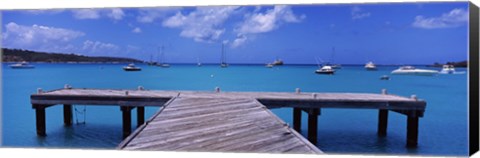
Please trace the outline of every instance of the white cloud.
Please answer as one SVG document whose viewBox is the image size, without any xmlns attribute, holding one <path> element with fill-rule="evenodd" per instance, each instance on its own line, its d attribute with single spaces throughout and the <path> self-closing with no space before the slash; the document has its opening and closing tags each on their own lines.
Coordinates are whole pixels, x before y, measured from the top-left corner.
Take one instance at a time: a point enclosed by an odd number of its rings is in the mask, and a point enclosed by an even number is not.
<svg viewBox="0 0 480 158">
<path fill-rule="evenodd" d="M 125 15 L 122 9 L 116 8 L 115 9 L 111 9 L 110 11 L 111 12 L 106 15 L 112 19 L 117 20 L 121 20 Z"/>
<path fill-rule="evenodd" d="M 186 15 L 184 15 L 180 12 L 164 20 L 162 24 L 163 26 L 173 28 L 178 28 L 182 29 L 180 36 L 193 39 L 198 42 L 212 42 L 217 41 L 220 37 L 225 31 L 225 28 L 223 28 L 223 24 L 231 15 L 239 7 L 229 6 L 227 7 L 200 7 Z"/>
<path fill-rule="evenodd" d="M 287 23 L 297 23 L 301 21 L 307 17 L 304 15 L 295 15 L 289 6 L 280 5 L 276 6 L 272 9 L 265 11 L 265 13 L 259 12 L 258 13 L 259 9 L 255 9 L 253 14 L 247 14 L 244 21 L 234 31 L 237 32 L 237 37 L 234 41 L 231 46 L 233 47 L 237 47 L 243 44 L 247 41 L 248 37 L 246 36 L 253 34 L 264 33 L 272 31 L 279 28 L 282 24 Z"/>
<path fill-rule="evenodd" d="M 110 55 L 118 53 L 120 49 L 120 47 L 114 44 L 108 43 L 102 43 L 104 42 L 86 40 L 83 44 L 83 46 L 82 48 L 85 53 L 92 55 Z"/>
<path fill-rule="evenodd" d="M 13 22 L 9 22 L 5 27 L 5 32 L 2 33 L 2 38 L 4 46 L 8 47 L 23 48 L 33 48 L 47 50 L 50 48 L 59 47 L 63 47 L 73 40 L 86 34 L 82 32 L 61 28 L 38 25 L 35 24 L 31 26 L 20 25 Z"/>
<path fill-rule="evenodd" d="M 143 31 L 138 27 L 135 28 L 131 31 L 134 33 L 140 33 Z"/>
<path fill-rule="evenodd" d="M 449 28 L 456 27 L 466 24 L 468 21 L 469 16 L 467 10 L 456 8 L 447 13 L 442 14 L 440 17 L 436 17 L 426 18 L 420 15 L 415 17 L 415 21 L 412 24 L 413 27 L 421 28 L 426 29 L 445 28 Z"/>
<path fill-rule="evenodd" d="M 122 20 L 125 15 L 125 14 L 122 9 L 116 8 L 112 9 L 76 9 L 72 10 L 73 16 L 74 18 L 83 20 L 84 19 L 99 19 L 102 17 L 107 17 L 114 20 Z"/>
<path fill-rule="evenodd" d="M 371 14 L 370 12 L 366 12 L 361 9 L 360 7 L 356 6 L 354 8 L 353 6 L 351 13 L 353 21 L 354 20 L 356 20 L 366 18 L 370 16 Z"/>
<path fill-rule="evenodd" d="M 286 6 L 275 6 L 274 8 L 266 11 L 266 13 L 258 13 L 247 16 L 245 20 L 238 29 L 238 32 L 245 34 L 252 33 L 260 33 L 269 32 L 275 29 L 276 29 L 283 23 L 301 22 L 305 17 L 305 15 L 299 16 L 295 15 L 292 11 L 290 7 Z"/>
<path fill-rule="evenodd" d="M 235 39 L 231 45 L 232 48 L 234 48 L 238 47 L 242 45 L 246 42 L 248 38 L 244 35 L 243 34 L 239 34 L 236 39 Z"/>
<path fill-rule="evenodd" d="M 72 10 L 72 11 L 74 18 L 79 19 L 99 19 L 100 17 L 100 10 L 96 9 L 75 9 L 77 10 Z"/>
<path fill-rule="evenodd" d="M 180 10 L 182 8 L 176 7 L 167 7 L 163 8 L 141 8 L 138 13 L 137 20 L 139 22 L 146 23 L 150 23 L 158 19 L 164 18 L 170 14 L 174 13 Z"/>
</svg>

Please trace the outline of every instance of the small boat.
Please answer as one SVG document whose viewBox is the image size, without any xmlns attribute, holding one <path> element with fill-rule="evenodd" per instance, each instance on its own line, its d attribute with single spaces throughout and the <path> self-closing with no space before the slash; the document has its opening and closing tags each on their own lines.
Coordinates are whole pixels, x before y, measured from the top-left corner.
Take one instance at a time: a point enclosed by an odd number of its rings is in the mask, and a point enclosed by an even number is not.
<svg viewBox="0 0 480 158">
<path fill-rule="evenodd" d="M 163 63 L 158 65 L 161 67 L 164 68 L 169 68 L 171 66 L 169 64 Z"/>
<path fill-rule="evenodd" d="M 270 63 L 275 66 L 276 65 L 283 65 L 284 64 L 282 60 L 277 58 L 273 63 Z"/>
<path fill-rule="evenodd" d="M 14 69 L 29 69 L 34 68 L 34 66 L 29 64 L 27 63 L 29 62 L 24 61 L 22 62 L 10 65 L 8 66 Z"/>
<path fill-rule="evenodd" d="M 442 70 L 441 69 L 440 74 L 453 74 L 455 73 L 455 69 L 453 65 L 443 65 Z"/>
<path fill-rule="evenodd" d="M 335 71 L 331 66 L 327 65 L 326 65 L 322 67 L 321 68 L 316 70 L 315 73 L 320 74 L 324 74 L 333 75 Z"/>
<path fill-rule="evenodd" d="M 380 80 L 390 80 L 390 77 L 388 75 L 384 75 L 380 77 Z"/>
<path fill-rule="evenodd" d="M 374 64 L 374 63 L 370 61 L 371 62 L 369 62 L 365 65 L 365 69 L 370 71 L 374 71 L 378 69 L 377 68 Z"/>
<path fill-rule="evenodd" d="M 403 66 L 399 68 L 395 70 L 394 70 L 390 73 L 394 74 L 401 75 L 424 75 L 429 76 L 438 74 L 439 72 L 435 70 L 419 69 L 416 68 L 412 66 Z"/>
<path fill-rule="evenodd" d="M 141 68 L 136 66 L 132 63 L 127 66 L 125 66 L 122 68 L 126 71 L 141 71 Z"/>
<path fill-rule="evenodd" d="M 265 67 L 270 68 L 272 68 L 274 65 L 272 63 L 268 63 L 268 65 L 267 63 Z"/>
</svg>

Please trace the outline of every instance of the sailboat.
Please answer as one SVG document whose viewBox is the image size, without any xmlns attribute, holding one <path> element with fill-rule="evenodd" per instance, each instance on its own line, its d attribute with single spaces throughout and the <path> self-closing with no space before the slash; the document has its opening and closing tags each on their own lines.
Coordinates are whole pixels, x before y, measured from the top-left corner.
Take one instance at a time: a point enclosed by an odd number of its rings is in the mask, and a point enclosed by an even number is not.
<svg viewBox="0 0 480 158">
<path fill-rule="evenodd" d="M 224 48 L 224 43 L 222 43 L 221 62 L 220 64 L 221 68 L 225 68 L 229 66 L 228 65 L 226 62 L 226 54 Z"/>
<path fill-rule="evenodd" d="M 199 58 L 197 58 L 197 66 L 199 67 L 203 66 L 202 65 Z"/>
<path fill-rule="evenodd" d="M 317 66 L 318 64 L 318 69 L 316 70 L 315 71 L 316 74 L 323 74 L 332 75 L 336 72 L 335 71 L 332 67 L 332 66 L 326 64 L 322 66 L 320 64 L 319 59 L 316 58 Z"/>
<path fill-rule="evenodd" d="M 162 50 L 161 53 L 161 62 L 156 66 L 159 66 L 163 68 L 168 68 L 171 66 L 169 64 L 165 63 L 164 52 L 164 46 L 162 46 L 161 49 Z"/>
<path fill-rule="evenodd" d="M 333 47 L 332 58 L 331 68 L 334 69 L 341 69 L 341 65 L 339 64 L 335 64 L 334 59 L 335 51 L 335 47 Z"/>
</svg>

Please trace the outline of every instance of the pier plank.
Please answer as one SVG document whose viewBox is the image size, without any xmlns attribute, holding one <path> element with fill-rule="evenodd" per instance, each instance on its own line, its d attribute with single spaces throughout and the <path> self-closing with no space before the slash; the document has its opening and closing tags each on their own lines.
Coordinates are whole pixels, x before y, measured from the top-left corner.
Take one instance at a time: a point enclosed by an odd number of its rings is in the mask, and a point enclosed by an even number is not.
<svg viewBox="0 0 480 158">
<path fill-rule="evenodd" d="M 293 135 L 291 129 L 269 112 L 265 106 L 252 99 L 217 98 L 212 101 L 212 98 L 185 98 L 185 96 L 181 96 L 165 107 L 165 109 L 158 115 L 135 137 L 131 138 L 127 144 L 119 148 L 130 150 L 152 150 L 175 151 L 217 151 L 240 152 L 254 152 L 263 148 L 263 146 L 269 146 L 280 142 L 289 141 L 306 146 L 301 153 L 321 153 L 317 148 L 310 143 Z M 199 104 L 220 104 L 213 106 L 201 106 L 204 108 L 195 108 Z M 169 110 L 177 108 L 175 106 L 183 106 L 182 110 Z M 279 146 L 278 149 L 287 149 L 289 148 Z M 186 108 L 187 104 L 193 108 Z M 293 143 L 282 143 L 286 145 Z M 275 152 L 285 152 L 280 150 Z"/>
</svg>

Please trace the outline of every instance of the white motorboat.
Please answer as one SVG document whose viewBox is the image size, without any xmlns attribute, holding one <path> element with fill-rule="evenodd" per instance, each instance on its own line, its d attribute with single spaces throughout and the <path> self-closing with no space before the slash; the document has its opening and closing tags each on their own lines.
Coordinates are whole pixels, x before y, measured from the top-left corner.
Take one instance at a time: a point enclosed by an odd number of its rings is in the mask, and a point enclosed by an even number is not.
<svg viewBox="0 0 480 158">
<path fill-rule="evenodd" d="M 467 72 L 463 71 L 459 72 L 455 70 L 454 66 L 452 65 L 443 65 L 442 70 L 438 73 L 443 74 L 464 74 Z"/>
<path fill-rule="evenodd" d="M 322 67 L 321 68 L 316 70 L 315 73 L 320 74 L 324 74 L 333 75 L 335 71 L 331 66 L 327 65 L 326 65 Z"/>
<path fill-rule="evenodd" d="M 455 69 L 453 65 L 443 65 L 442 70 L 441 69 L 440 74 L 453 74 L 455 73 Z"/>
<path fill-rule="evenodd" d="M 374 63 L 370 61 L 371 62 L 369 62 L 364 66 L 366 70 L 374 71 L 378 69 L 377 68 Z"/>
<path fill-rule="evenodd" d="M 273 65 L 283 65 L 284 64 L 282 60 L 277 58 L 272 64 Z"/>
<path fill-rule="evenodd" d="M 126 71 L 141 71 L 141 68 L 136 66 L 132 63 L 132 64 L 127 65 L 129 66 L 125 66 L 122 68 Z"/>
<path fill-rule="evenodd" d="M 275 65 L 271 63 L 268 63 L 268 65 L 267 63 L 265 67 L 270 68 L 271 68 Z"/>
<path fill-rule="evenodd" d="M 10 65 L 8 66 L 14 69 L 29 69 L 34 68 L 34 66 L 29 64 L 27 63 L 29 62 L 24 61 L 22 62 Z"/>
<path fill-rule="evenodd" d="M 394 69 L 391 73 L 393 74 L 400 75 L 424 75 L 429 76 L 438 74 L 439 72 L 436 70 L 418 69 L 412 66 L 403 66 L 399 68 L 395 70 Z"/>
</svg>

